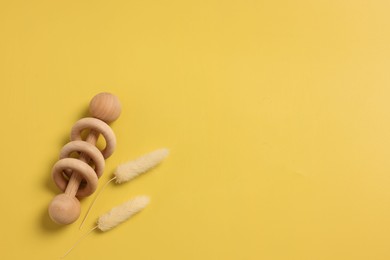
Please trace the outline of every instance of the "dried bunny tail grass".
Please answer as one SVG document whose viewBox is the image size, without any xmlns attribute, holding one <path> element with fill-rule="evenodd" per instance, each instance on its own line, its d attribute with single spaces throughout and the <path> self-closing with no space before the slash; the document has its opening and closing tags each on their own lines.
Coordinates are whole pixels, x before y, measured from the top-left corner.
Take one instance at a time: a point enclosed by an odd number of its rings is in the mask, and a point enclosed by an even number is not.
<svg viewBox="0 0 390 260">
<path fill-rule="evenodd" d="M 96 229 L 99 229 L 104 232 L 109 230 L 115 227 L 128 219 L 132 216 L 140 211 L 147 206 L 150 200 L 149 196 L 138 196 L 118 206 L 113 208 L 107 213 L 101 216 L 98 220 L 97 225 L 86 233 L 76 241 L 73 245 L 61 258 L 65 257 L 87 236 Z"/>
<path fill-rule="evenodd" d="M 158 165 L 163 159 L 167 157 L 169 153 L 168 149 L 162 148 L 164 149 L 159 149 L 147 154 L 127 163 L 118 166 L 114 173 L 116 179 L 116 183 L 122 183 L 130 180 L 141 174 Z"/>
<path fill-rule="evenodd" d="M 150 200 L 149 196 L 138 196 L 118 206 L 113 208 L 107 213 L 99 217 L 97 224 L 97 227 L 102 231 L 107 231 L 115 227 L 128 219 L 132 216 L 140 211 L 147 206 Z"/>
<path fill-rule="evenodd" d="M 116 169 L 114 173 L 115 176 L 108 181 L 104 185 L 97 194 L 92 202 L 89 207 L 80 225 L 79 229 L 81 230 L 93 206 L 100 195 L 109 183 L 115 180 L 119 184 L 130 180 L 141 174 L 158 165 L 162 160 L 168 156 L 169 150 L 165 148 L 162 148 L 149 153 L 138 158 L 132 161 L 119 165 Z"/>
</svg>

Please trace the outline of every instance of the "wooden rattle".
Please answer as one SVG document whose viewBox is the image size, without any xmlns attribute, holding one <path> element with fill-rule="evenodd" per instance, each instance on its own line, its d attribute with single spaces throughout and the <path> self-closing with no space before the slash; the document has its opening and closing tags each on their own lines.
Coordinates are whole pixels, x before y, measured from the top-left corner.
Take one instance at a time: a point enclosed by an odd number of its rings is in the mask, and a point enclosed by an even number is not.
<svg viewBox="0 0 390 260">
<path fill-rule="evenodd" d="M 55 183 L 64 193 L 56 196 L 51 202 L 49 206 L 49 214 L 52 220 L 59 224 L 68 224 L 72 223 L 78 219 L 80 215 L 80 203 L 77 198 L 85 197 L 90 195 L 97 189 L 98 179 L 103 173 L 105 164 L 104 160 L 112 154 L 115 148 L 116 142 L 116 137 L 108 123 L 115 121 L 119 116 L 121 112 L 121 107 L 117 97 L 109 93 L 98 93 L 91 101 L 89 105 L 89 110 L 91 117 L 84 118 L 76 122 L 71 131 L 70 137 L 71 141 L 63 147 L 60 153 L 59 160 L 53 167 L 52 172 L 52 178 Z M 106 146 L 101 152 L 95 145 L 100 134 L 102 134 L 106 142 Z M 89 129 L 86 139 L 82 141 L 81 132 Z M 70 157 L 74 153 L 78 153 L 78 159 Z"/>
</svg>

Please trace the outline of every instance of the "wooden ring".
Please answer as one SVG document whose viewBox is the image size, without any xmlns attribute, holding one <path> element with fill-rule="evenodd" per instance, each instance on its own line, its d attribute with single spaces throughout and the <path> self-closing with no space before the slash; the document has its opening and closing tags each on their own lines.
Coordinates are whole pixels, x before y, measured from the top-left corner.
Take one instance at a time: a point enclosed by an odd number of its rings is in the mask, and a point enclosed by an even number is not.
<svg viewBox="0 0 390 260">
<path fill-rule="evenodd" d="M 60 160 L 53 166 L 52 173 L 52 178 L 56 185 L 64 192 L 67 186 L 68 181 L 62 173 L 65 169 L 70 169 L 74 172 L 76 172 L 82 176 L 86 182 L 86 186 L 77 190 L 76 196 L 83 197 L 91 195 L 96 189 L 98 185 L 98 178 L 95 172 L 91 166 L 86 163 L 74 158 L 65 158 Z"/>
<path fill-rule="evenodd" d="M 93 162 L 95 166 L 95 171 L 99 179 L 102 175 L 104 170 L 105 163 L 103 155 L 97 147 L 87 142 L 81 141 L 72 141 L 68 143 L 61 149 L 59 159 L 61 159 L 68 158 L 70 154 L 74 152 L 78 152 L 85 153 Z"/>
<path fill-rule="evenodd" d="M 116 143 L 116 138 L 114 133 L 112 129 L 103 121 L 95 118 L 89 117 L 81 119 L 80 120 L 76 122 L 71 131 L 71 140 L 73 141 L 78 140 L 82 140 L 81 136 L 81 132 L 85 129 L 89 129 L 93 130 L 102 134 L 105 139 L 106 143 L 106 147 L 100 152 L 103 154 L 104 158 L 109 158 L 107 157 L 111 156 L 115 149 Z"/>
</svg>

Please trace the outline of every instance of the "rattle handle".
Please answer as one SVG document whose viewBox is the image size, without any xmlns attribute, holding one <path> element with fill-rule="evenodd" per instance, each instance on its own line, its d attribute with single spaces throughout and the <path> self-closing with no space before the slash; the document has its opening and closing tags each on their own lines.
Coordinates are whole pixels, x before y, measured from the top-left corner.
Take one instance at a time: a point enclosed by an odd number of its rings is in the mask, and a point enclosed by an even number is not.
<svg viewBox="0 0 390 260">
<path fill-rule="evenodd" d="M 71 176 L 65 191 L 65 194 L 70 195 L 68 196 L 74 197 L 76 194 L 78 190 L 80 184 L 82 180 L 82 176 L 76 172 L 74 171 Z M 95 145 L 99 136 L 99 133 L 93 130 L 91 130 L 86 139 L 86 142 L 90 143 L 94 145 Z M 83 153 L 81 153 L 79 159 L 80 160 L 87 163 L 89 162 L 89 157 Z"/>
</svg>

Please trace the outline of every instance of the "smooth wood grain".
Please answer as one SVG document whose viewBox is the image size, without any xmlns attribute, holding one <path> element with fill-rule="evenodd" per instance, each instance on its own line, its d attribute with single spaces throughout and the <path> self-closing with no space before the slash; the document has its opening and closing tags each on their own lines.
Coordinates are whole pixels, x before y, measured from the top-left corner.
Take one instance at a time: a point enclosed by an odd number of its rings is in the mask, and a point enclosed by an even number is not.
<svg viewBox="0 0 390 260">
<path fill-rule="evenodd" d="M 49 214 L 52 220 L 59 224 L 68 224 L 72 223 L 78 219 L 80 215 L 80 203 L 76 197 L 83 197 L 91 195 L 96 189 L 98 184 L 98 178 L 102 175 L 104 167 L 104 159 L 109 157 L 114 151 L 116 144 L 116 140 L 115 135 L 110 127 L 105 123 L 110 123 L 118 118 L 121 112 L 120 104 L 117 97 L 109 93 L 99 93 L 91 100 L 89 108 L 90 114 L 95 118 L 84 118 L 76 122 L 71 132 L 71 142 L 66 145 L 61 151 L 60 156 L 60 160 L 53 166 L 52 175 L 53 180 L 56 184 L 64 193 L 56 196 L 49 206 Z M 95 146 L 100 134 L 102 134 L 106 142 L 106 147 L 101 151 L 91 148 L 91 145 Z M 90 129 L 85 141 L 82 140 L 81 134 L 85 129 Z M 74 152 L 79 152 L 79 159 L 66 158 Z M 85 181 L 85 186 L 80 188 L 81 181 Z M 93 169 L 90 164 L 94 165 Z M 69 177 L 68 181 L 65 176 Z"/>
</svg>

